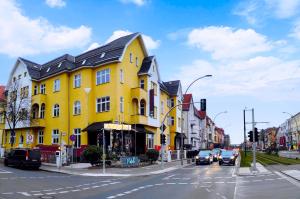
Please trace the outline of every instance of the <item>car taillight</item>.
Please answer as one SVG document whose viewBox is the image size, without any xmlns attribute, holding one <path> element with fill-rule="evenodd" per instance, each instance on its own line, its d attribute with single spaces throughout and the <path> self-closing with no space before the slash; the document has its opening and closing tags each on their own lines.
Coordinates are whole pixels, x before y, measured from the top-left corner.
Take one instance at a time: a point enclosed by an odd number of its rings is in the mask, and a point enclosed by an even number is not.
<svg viewBox="0 0 300 199">
<path fill-rule="evenodd" d="M 29 158 L 29 151 L 26 151 L 26 160 L 30 159 Z"/>
</svg>

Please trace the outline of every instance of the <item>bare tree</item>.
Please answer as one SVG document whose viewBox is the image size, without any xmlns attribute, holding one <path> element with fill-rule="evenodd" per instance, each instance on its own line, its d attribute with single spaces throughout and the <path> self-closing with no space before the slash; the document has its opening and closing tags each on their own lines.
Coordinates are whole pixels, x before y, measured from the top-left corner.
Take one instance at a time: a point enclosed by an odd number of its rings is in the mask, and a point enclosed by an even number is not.
<svg viewBox="0 0 300 199">
<path fill-rule="evenodd" d="M 15 134 L 16 128 L 21 127 L 25 127 L 30 125 L 30 107 L 29 90 L 29 86 L 24 86 L 23 88 L 20 82 L 16 80 L 9 85 L 6 90 L 6 98 L 3 103 L 0 104 L 0 106 L 3 105 L 0 109 L 0 114 L 4 118 L 6 125 L 9 128 L 11 135 L 10 141 L 12 147 L 15 142 Z"/>
</svg>

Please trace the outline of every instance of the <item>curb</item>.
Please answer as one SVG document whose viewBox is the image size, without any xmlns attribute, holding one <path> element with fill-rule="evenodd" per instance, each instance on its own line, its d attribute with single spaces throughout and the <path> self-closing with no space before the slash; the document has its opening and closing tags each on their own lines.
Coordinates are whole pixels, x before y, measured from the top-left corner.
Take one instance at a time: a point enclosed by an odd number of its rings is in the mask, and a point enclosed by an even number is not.
<svg viewBox="0 0 300 199">
<path fill-rule="evenodd" d="M 299 182 L 300 182 L 300 180 L 290 175 L 283 172 L 284 171 L 278 171 L 284 175 L 289 177 Z"/>
<path fill-rule="evenodd" d="M 80 176 L 100 177 L 139 177 L 155 175 L 161 174 L 169 172 L 182 168 L 192 165 L 193 164 L 186 164 L 188 165 L 169 167 L 171 168 L 166 168 L 162 170 L 153 171 L 151 172 L 139 174 L 129 174 L 111 173 L 105 173 L 107 174 L 98 173 L 94 174 L 90 173 L 83 173 L 79 174 L 76 172 L 68 171 L 64 170 L 50 169 L 46 169 L 41 167 L 40 170 L 46 171 L 48 172 L 61 173 Z"/>
</svg>

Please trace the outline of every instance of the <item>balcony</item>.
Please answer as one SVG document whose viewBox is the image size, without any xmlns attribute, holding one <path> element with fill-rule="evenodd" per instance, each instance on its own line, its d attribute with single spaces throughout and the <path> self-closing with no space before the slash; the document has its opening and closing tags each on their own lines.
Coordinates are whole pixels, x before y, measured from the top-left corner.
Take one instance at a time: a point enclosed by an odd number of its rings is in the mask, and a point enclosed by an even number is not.
<svg viewBox="0 0 300 199">
<path fill-rule="evenodd" d="M 141 115 L 131 115 L 131 118 L 132 124 L 140 124 L 147 125 L 148 121 L 147 116 Z"/>
<path fill-rule="evenodd" d="M 38 119 L 32 119 L 31 122 L 31 127 L 45 127 L 46 125 L 45 123 L 45 119 L 41 119 L 37 118 Z"/>
<path fill-rule="evenodd" d="M 46 95 L 44 94 L 36 94 L 38 95 L 33 95 L 32 98 L 32 104 L 37 104 L 41 105 L 42 103 L 46 103 Z"/>
<path fill-rule="evenodd" d="M 147 100 L 147 94 L 146 90 L 145 90 L 141 88 L 137 87 L 138 88 L 132 88 L 131 91 L 131 96 L 133 100 L 135 98 L 140 100 L 142 99 Z"/>
</svg>

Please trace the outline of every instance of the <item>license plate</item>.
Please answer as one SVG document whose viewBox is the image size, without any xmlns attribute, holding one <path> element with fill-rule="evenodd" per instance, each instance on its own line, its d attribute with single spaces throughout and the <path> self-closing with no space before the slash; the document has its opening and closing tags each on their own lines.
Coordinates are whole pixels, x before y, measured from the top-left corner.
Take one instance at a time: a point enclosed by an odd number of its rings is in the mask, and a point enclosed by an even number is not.
<svg viewBox="0 0 300 199">
<path fill-rule="evenodd" d="M 33 160 L 31 161 L 36 162 L 38 160 Z"/>
</svg>

